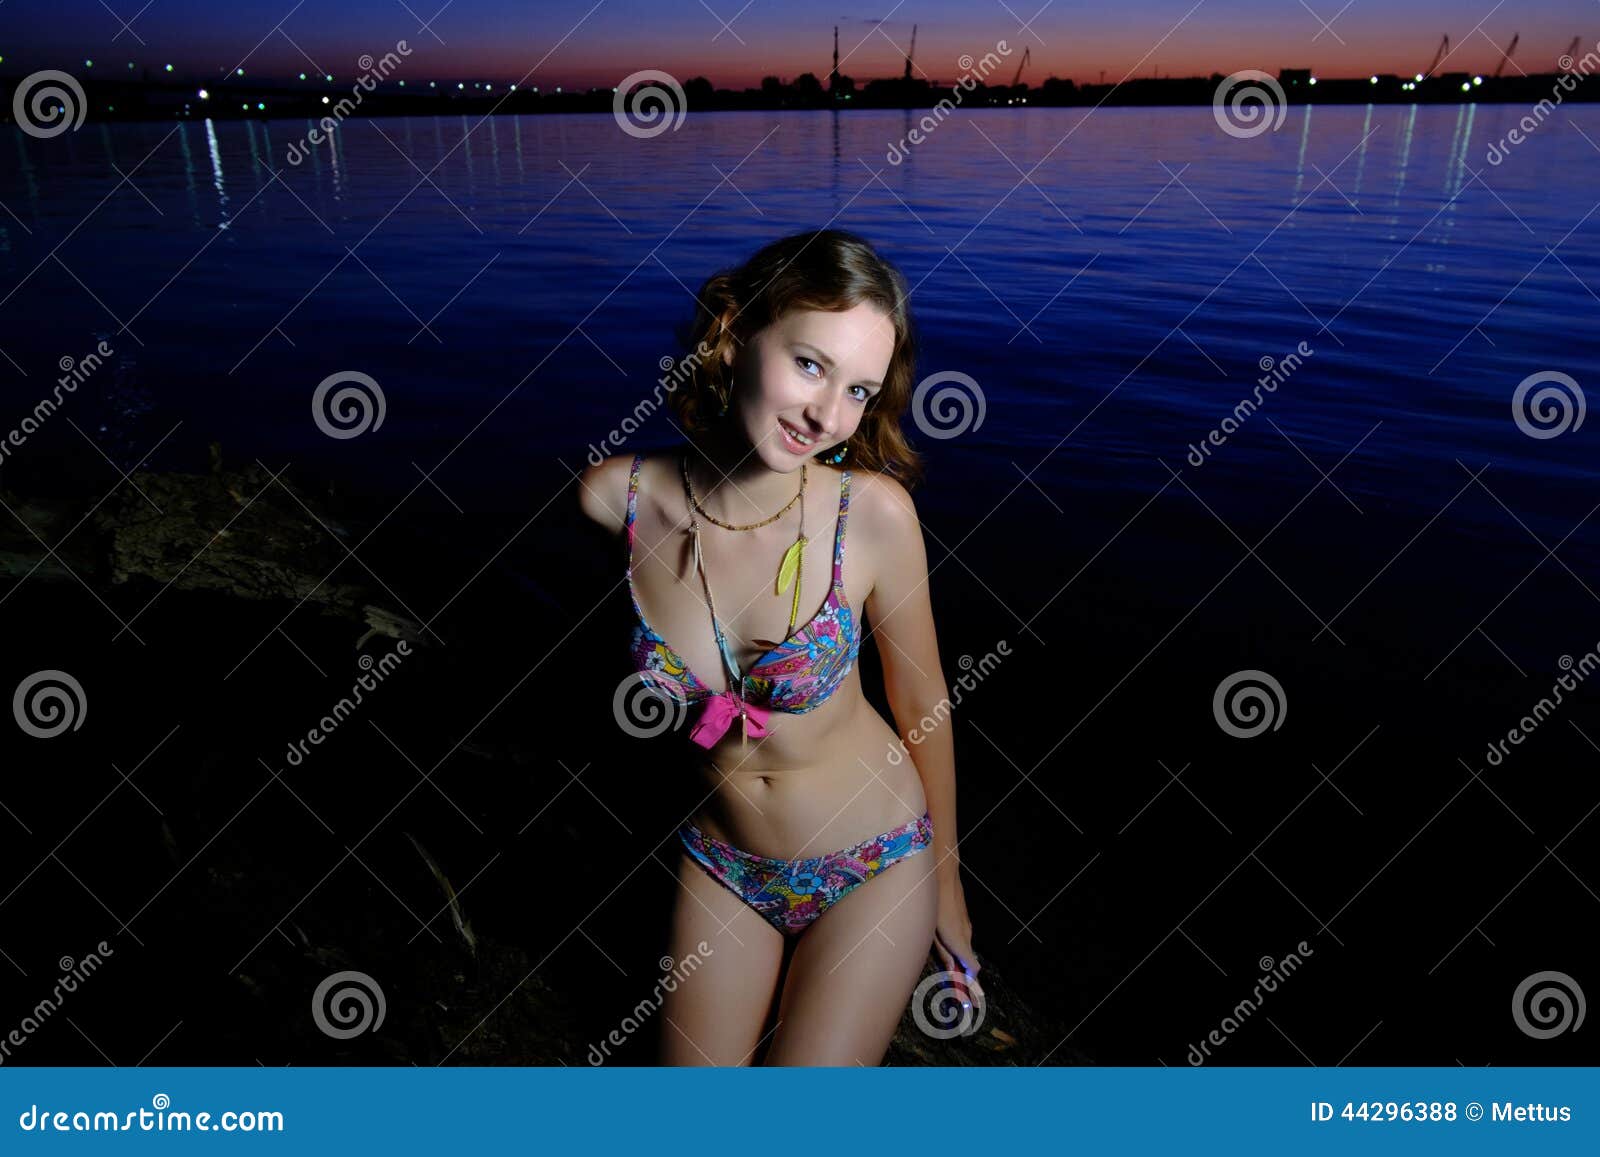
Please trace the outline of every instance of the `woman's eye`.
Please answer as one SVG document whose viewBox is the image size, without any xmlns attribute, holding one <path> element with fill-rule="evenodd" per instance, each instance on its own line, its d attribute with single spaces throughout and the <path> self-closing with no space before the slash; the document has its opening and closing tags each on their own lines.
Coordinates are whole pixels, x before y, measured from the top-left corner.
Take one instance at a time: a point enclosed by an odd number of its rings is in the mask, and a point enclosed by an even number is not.
<svg viewBox="0 0 1600 1157">
<path fill-rule="evenodd" d="M 796 364 L 800 364 L 803 371 L 806 365 L 815 366 L 820 373 L 822 367 L 815 360 L 802 356 L 796 356 Z M 811 374 L 807 371 L 809 376 L 819 376 L 816 374 Z"/>
<path fill-rule="evenodd" d="M 871 400 L 871 391 L 863 386 L 853 386 L 850 388 L 861 391 L 856 400 L 864 403 Z"/>
</svg>

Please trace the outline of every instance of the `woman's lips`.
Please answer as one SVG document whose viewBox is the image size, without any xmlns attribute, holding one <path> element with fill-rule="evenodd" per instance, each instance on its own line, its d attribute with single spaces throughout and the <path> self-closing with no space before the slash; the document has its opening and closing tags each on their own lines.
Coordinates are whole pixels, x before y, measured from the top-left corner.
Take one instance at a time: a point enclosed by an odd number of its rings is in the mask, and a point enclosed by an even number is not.
<svg viewBox="0 0 1600 1157">
<path fill-rule="evenodd" d="M 816 443 L 808 444 L 803 444 L 795 440 L 786 424 L 780 420 L 778 424 L 786 447 L 790 452 L 800 454 L 808 454 L 814 452 Z"/>
</svg>

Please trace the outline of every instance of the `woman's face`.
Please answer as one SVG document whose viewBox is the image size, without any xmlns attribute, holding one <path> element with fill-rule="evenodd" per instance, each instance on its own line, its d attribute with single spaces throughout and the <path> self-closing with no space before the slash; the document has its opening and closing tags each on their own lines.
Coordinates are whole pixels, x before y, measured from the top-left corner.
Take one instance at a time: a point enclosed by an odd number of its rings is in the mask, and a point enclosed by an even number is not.
<svg viewBox="0 0 1600 1157">
<path fill-rule="evenodd" d="M 731 349 L 723 359 L 735 367 L 731 415 L 761 460 L 774 471 L 790 472 L 815 455 L 834 450 L 857 430 L 868 402 L 880 391 L 896 344 L 893 320 L 878 306 L 864 302 L 844 311 L 793 310 L 755 334 L 735 357 Z"/>
</svg>

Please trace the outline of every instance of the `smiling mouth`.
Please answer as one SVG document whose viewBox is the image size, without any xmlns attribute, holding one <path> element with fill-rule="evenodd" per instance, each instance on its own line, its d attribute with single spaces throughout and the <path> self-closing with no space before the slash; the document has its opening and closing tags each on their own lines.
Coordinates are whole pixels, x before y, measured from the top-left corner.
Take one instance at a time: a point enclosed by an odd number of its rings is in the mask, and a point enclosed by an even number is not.
<svg viewBox="0 0 1600 1157">
<path fill-rule="evenodd" d="M 815 446 L 815 440 L 802 434 L 780 418 L 778 423 L 785 436 L 786 440 L 803 451 L 811 451 Z"/>
</svg>

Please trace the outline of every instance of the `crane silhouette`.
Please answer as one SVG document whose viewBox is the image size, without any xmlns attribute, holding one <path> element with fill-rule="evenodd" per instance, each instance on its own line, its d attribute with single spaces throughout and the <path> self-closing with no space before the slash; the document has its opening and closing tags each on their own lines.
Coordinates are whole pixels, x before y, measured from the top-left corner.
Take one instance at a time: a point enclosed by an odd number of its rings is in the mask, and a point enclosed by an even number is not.
<svg viewBox="0 0 1600 1157">
<path fill-rule="evenodd" d="M 1499 78 L 1506 64 L 1510 62 L 1512 55 L 1515 51 L 1518 44 L 1520 33 L 1514 35 L 1509 45 L 1502 55 L 1502 58 L 1493 75 L 1495 79 Z"/>
<path fill-rule="evenodd" d="M 1025 47 L 1024 55 L 1020 61 L 1012 82 L 1011 87 L 1016 87 L 1019 83 L 1024 67 L 1029 63 L 1031 48 Z"/>
<path fill-rule="evenodd" d="M 1446 33 L 1443 37 L 1433 60 L 1422 75 L 1425 80 L 1431 76 L 1434 70 L 1449 50 L 1449 38 Z"/>
</svg>

